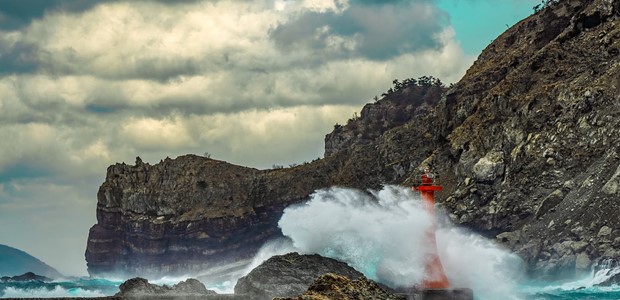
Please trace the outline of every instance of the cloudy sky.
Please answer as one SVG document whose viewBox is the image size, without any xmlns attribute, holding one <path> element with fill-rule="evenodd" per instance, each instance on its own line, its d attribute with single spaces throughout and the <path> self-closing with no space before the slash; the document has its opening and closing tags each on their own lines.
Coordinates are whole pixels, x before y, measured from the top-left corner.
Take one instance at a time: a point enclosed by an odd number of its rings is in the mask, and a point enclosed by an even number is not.
<svg viewBox="0 0 620 300">
<path fill-rule="evenodd" d="M 390 87 L 392 80 L 431 75 L 448 82 L 458 81 L 483 48 L 499 34 L 532 12 L 532 8 L 539 0 L 262 0 L 255 1 L 235 0 L 208 1 L 190 0 L 165 1 L 161 0 L 0 0 L 0 242 L 26 251 L 44 260 L 65 274 L 82 275 L 87 273 L 83 256 L 89 227 L 95 223 L 96 191 L 104 179 L 107 166 L 119 162 L 134 163 L 136 155 L 152 164 L 167 156 L 209 153 L 213 158 L 258 168 L 304 162 L 323 156 L 323 136 L 337 123 L 343 123 L 374 97 Z"/>
</svg>

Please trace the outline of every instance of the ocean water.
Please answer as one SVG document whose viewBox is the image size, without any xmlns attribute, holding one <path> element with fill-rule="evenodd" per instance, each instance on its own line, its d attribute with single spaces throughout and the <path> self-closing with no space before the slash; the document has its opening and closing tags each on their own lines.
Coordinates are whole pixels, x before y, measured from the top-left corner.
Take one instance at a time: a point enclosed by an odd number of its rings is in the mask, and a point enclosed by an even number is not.
<svg viewBox="0 0 620 300">
<path fill-rule="evenodd" d="M 22 282 L 0 282 L 0 297 L 5 298 L 46 298 L 69 297 L 101 297 L 115 294 L 118 290 L 118 286 L 123 282 L 121 281 L 109 280 L 105 279 L 75 278 L 68 278 L 55 280 L 51 282 L 40 282 L 36 281 Z"/>
<path fill-rule="evenodd" d="M 236 280 L 273 255 L 295 251 L 308 254 L 315 253 L 343 261 L 365 274 L 369 278 L 392 287 L 409 286 L 420 283 L 424 279 L 423 268 L 425 256 L 430 250 L 426 242 L 425 234 L 432 224 L 432 219 L 421 206 L 421 202 L 417 194 L 403 187 L 387 186 L 377 191 L 363 191 L 340 188 L 325 189 L 315 192 L 307 203 L 287 208 L 279 223 L 285 238 L 272 241 L 264 245 L 251 262 L 243 262 L 244 266 L 234 266 L 229 276 L 222 276 L 221 270 L 208 270 L 198 275 L 208 288 L 220 293 L 232 293 Z M 453 225 L 438 212 L 436 236 L 439 254 L 451 284 L 456 287 L 468 287 L 474 291 L 475 299 L 485 300 L 508 299 L 560 300 L 585 299 L 620 299 L 620 286 L 596 286 L 620 271 L 618 264 L 603 264 L 578 280 L 559 282 L 532 281 L 524 276 L 524 265 L 518 256 L 485 238 Z M 0 283 L 0 298 L 41 297 L 101 297 L 115 294 L 124 279 L 66 278 L 47 283 L 35 282 L 10 282 Z M 156 284 L 175 284 L 192 276 L 169 277 L 149 281 Z M 210 274 L 217 274 L 217 278 L 210 278 Z"/>
</svg>

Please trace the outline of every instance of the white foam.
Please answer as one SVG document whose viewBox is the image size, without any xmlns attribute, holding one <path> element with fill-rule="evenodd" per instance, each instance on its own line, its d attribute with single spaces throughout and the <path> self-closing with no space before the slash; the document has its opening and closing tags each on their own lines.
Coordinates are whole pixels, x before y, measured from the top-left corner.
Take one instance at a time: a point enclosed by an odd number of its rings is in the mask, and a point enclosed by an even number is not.
<svg viewBox="0 0 620 300">
<path fill-rule="evenodd" d="M 4 290 L 3 298 L 48 298 L 71 297 L 102 297 L 109 296 L 104 294 L 99 291 L 94 291 L 86 290 L 79 288 L 66 289 L 59 286 L 57 286 L 51 290 L 44 288 L 29 289 L 25 290 L 20 288 L 8 287 Z"/>
<path fill-rule="evenodd" d="M 424 234 L 431 225 L 431 218 L 421 206 L 419 196 L 406 188 L 386 185 L 382 190 L 366 193 L 358 190 L 339 188 L 332 188 L 315 192 L 307 204 L 286 208 L 279 224 L 284 234 L 291 239 L 295 248 L 304 253 L 315 253 L 334 258 L 347 263 L 370 278 L 395 287 L 405 287 L 420 284 L 423 278 L 425 258 L 429 250 Z M 437 239 L 440 257 L 453 286 L 473 288 L 477 299 L 508 299 L 516 294 L 516 283 L 521 274 L 523 264 L 519 258 L 481 236 L 448 226 L 437 231 Z"/>
</svg>

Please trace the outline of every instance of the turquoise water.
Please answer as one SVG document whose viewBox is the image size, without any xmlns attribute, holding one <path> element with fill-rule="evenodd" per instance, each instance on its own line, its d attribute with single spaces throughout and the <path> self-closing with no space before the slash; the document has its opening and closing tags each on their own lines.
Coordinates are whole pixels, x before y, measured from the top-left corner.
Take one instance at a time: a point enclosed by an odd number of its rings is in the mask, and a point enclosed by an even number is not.
<svg viewBox="0 0 620 300">
<path fill-rule="evenodd" d="M 27 282 L 0 282 L 0 298 L 43 298 L 66 297 L 100 297 L 112 295 L 118 292 L 118 288 L 122 281 L 118 281 L 102 279 L 80 278 L 68 278 L 66 279 L 61 279 L 50 282 L 29 281 Z"/>
<path fill-rule="evenodd" d="M 620 299 L 620 286 L 616 285 L 608 286 L 597 286 L 606 281 L 613 276 L 620 273 L 620 267 L 615 266 L 608 268 L 603 261 L 603 266 L 599 268 L 590 275 L 578 280 L 563 282 L 549 282 L 533 281 L 522 283 L 518 289 L 523 293 L 525 299 L 544 300 L 551 300 L 596 299 Z"/>
<path fill-rule="evenodd" d="M 563 300 L 586 299 L 596 300 L 603 299 L 613 299 L 617 300 L 620 299 L 620 288 L 616 286 L 617 287 L 597 288 L 589 288 L 578 290 L 567 290 L 557 289 L 551 290 L 547 289 L 544 291 L 539 292 L 532 295 L 527 295 L 525 299 L 540 300 Z"/>
<path fill-rule="evenodd" d="M 531 282 L 528 284 L 523 284 L 520 288 L 523 294 L 520 296 L 524 299 L 539 300 L 562 300 L 585 299 L 590 299 L 594 300 L 603 299 L 620 299 L 620 286 L 600 287 L 594 287 L 596 286 L 574 288 L 552 283 L 545 283 L 539 282 L 537 283 Z"/>
<path fill-rule="evenodd" d="M 0 282 L 0 298 L 46 298 L 69 297 L 98 297 L 111 296 L 115 294 L 119 291 L 119 286 L 126 280 L 122 279 L 111 279 L 80 277 L 59 279 L 49 282 L 32 281 L 24 282 Z M 207 288 L 215 291 L 219 293 L 232 293 L 235 282 L 226 282 L 206 284 Z M 184 277 L 166 277 L 155 280 L 149 280 L 150 283 L 161 285 L 173 285 L 190 277 L 186 276 Z"/>
<path fill-rule="evenodd" d="M 72 278 L 59 280 L 47 283 L 35 282 L 16 282 L 0 283 L 0 298 L 41 297 L 45 298 L 60 297 L 100 297 L 113 295 L 118 292 L 118 287 L 123 281 L 115 280 L 83 278 Z M 525 282 L 519 285 L 519 295 L 507 295 L 506 299 L 543 300 L 565 300 L 588 299 L 596 300 L 603 299 L 620 299 L 620 286 L 603 287 L 585 286 L 593 282 L 593 278 L 588 278 L 578 281 L 564 283 L 530 282 Z"/>
</svg>

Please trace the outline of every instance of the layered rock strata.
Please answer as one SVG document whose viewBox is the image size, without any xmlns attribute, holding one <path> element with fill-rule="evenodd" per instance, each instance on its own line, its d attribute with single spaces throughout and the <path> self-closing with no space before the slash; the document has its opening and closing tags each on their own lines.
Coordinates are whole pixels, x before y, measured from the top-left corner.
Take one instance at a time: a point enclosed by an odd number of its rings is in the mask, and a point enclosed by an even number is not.
<svg viewBox="0 0 620 300">
<path fill-rule="evenodd" d="M 86 255 L 89 273 L 93 275 L 118 274 L 127 276 L 136 275 L 157 277 L 163 275 L 195 273 L 215 265 L 251 257 L 265 241 L 280 235 L 277 223 L 284 207 L 288 204 L 301 201 L 315 189 L 325 185 L 324 175 L 313 168 L 305 168 L 302 173 L 294 170 L 260 170 L 236 166 L 227 163 L 198 156 L 188 155 L 173 160 L 168 158 L 155 165 L 144 163 L 138 158 L 135 165 L 117 164 L 109 167 L 105 181 L 98 192 L 97 223 L 90 229 Z M 288 180 L 295 180 L 299 183 L 293 184 Z M 307 184 L 307 178 L 314 180 Z"/>
</svg>

